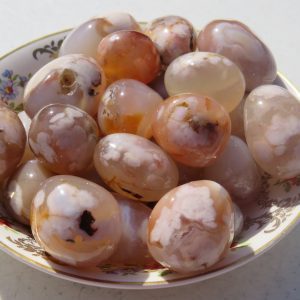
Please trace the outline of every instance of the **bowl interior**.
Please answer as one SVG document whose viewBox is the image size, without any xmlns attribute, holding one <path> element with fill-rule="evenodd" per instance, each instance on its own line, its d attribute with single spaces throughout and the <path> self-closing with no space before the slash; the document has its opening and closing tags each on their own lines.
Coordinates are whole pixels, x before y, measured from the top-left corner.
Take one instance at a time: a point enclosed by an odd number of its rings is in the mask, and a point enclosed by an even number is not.
<svg viewBox="0 0 300 300">
<path fill-rule="evenodd" d="M 0 204 L 0 248 L 17 259 L 31 266 L 55 276 L 86 284 L 107 287 L 136 289 L 141 288 L 152 288 L 181 285 L 207 279 L 233 269 L 251 260 L 271 247 L 292 229 L 300 218 L 300 176 L 292 179 L 282 181 L 272 178 L 266 174 L 262 174 L 263 188 L 260 196 L 256 199 L 244 210 L 245 216 L 245 224 L 242 234 L 233 244 L 227 257 L 220 262 L 209 272 L 203 275 L 191 276 L 183 275 L 172 272 L 167 269 L 151 265 L 147 266 L 129 265 L 103 265 L 87 270 L 79 270 L 53 261 L 37 244 L 30 233 L 30 229 L 20 225 L 12 219 Z M 10 107 L 17 111 L 23 111 L 22 98 L 25 84 L 34 73 L 42 66 L 56 57 L 59 48 L 68 30 L 49 35 L 28 43 L 0 58 L 0 99 L 4 100 Z M 275 84 L 286 87 L 300 99 L 299 93 L 283 75 L 278 74 Z"/>
</svg>

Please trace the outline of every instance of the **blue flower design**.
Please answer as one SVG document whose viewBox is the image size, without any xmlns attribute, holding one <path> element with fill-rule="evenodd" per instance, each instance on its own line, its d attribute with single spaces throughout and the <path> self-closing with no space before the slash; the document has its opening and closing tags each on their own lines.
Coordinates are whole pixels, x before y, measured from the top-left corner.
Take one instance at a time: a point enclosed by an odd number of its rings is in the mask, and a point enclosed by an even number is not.
<svg viewBox="0 0 300 300">
<path fill-rule="evenodd" d="M 19 93 L 17 88 L 14 85 L 13 81 L 9 80 L 3 80 L 0 84 L 0 97 L 5 100 L 11 100 L 16 98 Z"/>
<path fill-rule="evenodd" d="M 28 80 L 29 79 L 25 76 L 23 76 L 19 75 L 19 79 L 21 82 L 25 82 L 25 84 Z"/>
<path fill-rule="evenodd" d="M 23 88 L 24 88 L 29 79 L 29 77 L 19 75 L 18 77 L 19 79 L 18 85 Z"/>
<path fill-rule="evenodd" d="M 11 78 L 13 74 L 13 71 L 11 70 L 6 69 L 5 71 L 4 69 L 4 72 L 2 74 L 3 77 L 7 78 Z"/>
<path fill-rule="evenodd" d="M 7 69 L 3 70 L 5 71 L 0 71 L 1 76 L 0 77 L 0 100 L 4 101 L 5 103 L 9 105 L 15 110 L 19 109 L 19 103 L 25 86 L 31 76 L 30 72 L 27 76 L 20 75 L 18 74 L 14 74 L 13 70 Z"/>
</svg>

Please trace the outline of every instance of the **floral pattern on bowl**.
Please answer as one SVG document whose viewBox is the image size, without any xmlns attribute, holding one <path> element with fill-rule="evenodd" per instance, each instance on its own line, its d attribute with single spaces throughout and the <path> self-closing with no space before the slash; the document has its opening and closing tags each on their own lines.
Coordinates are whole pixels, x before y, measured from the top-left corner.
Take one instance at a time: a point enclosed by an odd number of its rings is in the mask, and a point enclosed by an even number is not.
<svg viewBox="0 0 300 300">
<path fill-rule="evenodd" d="M 23 95 L 23 91 L 26 84 L 30 78 L 31 77 L 31 73 L 30 72 L 27 76 L 16 74 L 14 74 L 13 70 L 5 69 L 2 73 L 0 79 L 0 100 L 1 100 L 7 104 L 13 109 L 17 112 L 19 112 L 23 110 L 23 106 L 21 102 L 16 100 L 21 92 Z"/>
<path fill-rule="evenodd" d="M 296 224 L 300 218 L 300 176 L 292 179 L 282 181 L 272 178 L 266 174 L 262 174 L 263 183 L 261 195 L 250 204 L 245 210 L 245 224 L 242 234 L 233 244 L 226 258 L 217 264 L 206 274 L 190 276 L 176 273 L 156 265 L 143 266 L 129 265 L 114 265 L 106 264 L 86 270 L 79 270 L 56 262 L 40 248 L 33 238 L 29 229 L 19 224 L 9 217 L 4 208 L 0 204 L 0 248 L 13 257 L 31 266 L 54 276 L 90 285 L 105 287 L 136 289 L 167 287 L 186 284 L 208 279 L 236 268 L 250 261 L 267 250 L 287 234 Z M 39 39 L 22 46 L 0 58 L 0 98 L 16 111 L 22 110 L 22 102 L 24 87 L 30 78 L 37 70 L 56 56 L 67 31 L 62 31 Z M 284 76 L 280 75 L 275 83 L 285 86 L 293 93 L 300 98 L 298 92 Z"/>
</svg>

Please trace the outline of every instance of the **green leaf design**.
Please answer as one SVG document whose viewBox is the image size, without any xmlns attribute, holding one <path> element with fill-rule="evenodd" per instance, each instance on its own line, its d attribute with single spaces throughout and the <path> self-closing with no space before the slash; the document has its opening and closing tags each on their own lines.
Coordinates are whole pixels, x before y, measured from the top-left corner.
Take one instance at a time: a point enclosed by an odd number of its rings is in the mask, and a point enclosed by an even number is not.
<svg viewBox="0 0 300 300">
<path fill-rule="evenodd" d="M 24 110 L 24 108 L 23 103 L 20 103 L 20 104 L 15 107 L 14 106 L 14 110 L 17 114 L 18 113 Z"/>
</svg>

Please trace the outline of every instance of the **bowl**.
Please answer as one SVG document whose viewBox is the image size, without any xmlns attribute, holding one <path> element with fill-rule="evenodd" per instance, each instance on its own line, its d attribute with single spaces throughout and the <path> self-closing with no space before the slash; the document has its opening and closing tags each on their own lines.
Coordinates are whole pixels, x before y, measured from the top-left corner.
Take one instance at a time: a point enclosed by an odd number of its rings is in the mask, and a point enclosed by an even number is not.
<svg viewBox="0 0 300 300">
<path fill-rule="evenodd" d="M 183 285 L 201 281 L 226 273 L 249 262 L 271 248 L 295 226 L 300 218 L 300 176 L 287 180 L 280 180 L 272 178 L 266 174 L 262 174 L 262 191 L 259 197 L 252 202 L 245 210 L 245 221 L 244 228 L 239 238 L 234 241 L 226 258 L 221 261 L 205 274 L 192 276 L 175 273 L 165 268 L 152 265 L 147 266 L 129 265 L 114 265 L 106 264 L 89 269 L 81 270 L 55 262 L 39 246 L 32 237 L 30 229 L 17 223 L 7 213 L 0 204 L 0 249 L 20 261 L 32 267 L 56 277 L 92 286 L 128 289 L 140 289 L 169 287 Z M 31 76 L 41 67 L 56 57 L 60 46 L 69 30 L 64 30 L 40 38 L 23 45 L 0 58 L 0 99 L 4 100 L 11 108 L 18 112 L 23 110 L 22 101 L 24 87 Z M 275 84 L 283 86 L 290 90 L 300 100 L 299 92 L 282 74 L 278 74 Z"/>
</svg>

